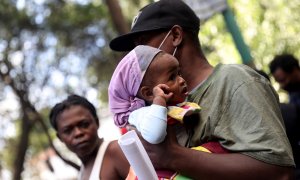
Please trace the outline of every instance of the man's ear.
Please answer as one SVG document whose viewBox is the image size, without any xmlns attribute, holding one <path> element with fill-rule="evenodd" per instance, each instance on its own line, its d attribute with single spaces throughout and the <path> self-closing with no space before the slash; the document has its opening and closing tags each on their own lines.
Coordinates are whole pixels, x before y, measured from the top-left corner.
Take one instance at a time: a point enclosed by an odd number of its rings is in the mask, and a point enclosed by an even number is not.
<svg viewBox="0 0 300 180">
<path fill-rule="evenodd" d="M 180 45 L 182 41 L 183 35 L 183 31 L 182 27 L 181 27 L 178 25 L 174 25 L 171 30 L 172 32 L 173 39 L 172 42 L 174 47 L 176 47 Z"/>
<path fill-rule="evenodd" d="M 152 102 L 153 100 L 153 95 L 152 88 L 151 88 L 148 86 L 142 86 L 140 89 L 139 94 L 141 97 L 143 99 L 148 102 Z"/>
</svg>

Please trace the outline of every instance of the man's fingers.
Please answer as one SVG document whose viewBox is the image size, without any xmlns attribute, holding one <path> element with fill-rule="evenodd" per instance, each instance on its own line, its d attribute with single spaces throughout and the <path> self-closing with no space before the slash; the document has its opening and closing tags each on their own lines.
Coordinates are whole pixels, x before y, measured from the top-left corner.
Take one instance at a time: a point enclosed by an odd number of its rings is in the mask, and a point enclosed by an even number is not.
<svg viewBox="0 0 300 180">
<path fill-rule="evenodd" d="M 145 147 L 145 143 L 149 143 L 145 140 L 144 140 L 141 134 L 137 129 L 135 126 L 128 124 L 130 125 L 126 125 L 126 127 L 127 131 L 131 131 L 132 130 L 136 131 L 136 133 L 143 144 Z"/>
<path fill-rule="evenodd" d="M 138 132 L 135 126 L 133 125 L 129 125 L 131 124 L 127 125 L 126 124 L 126 129 L 127 131 L 136 130 L 134 131 Z"/>
<path fill-rule="evenodd" d="M 176 134 L 175 125 L 168 125 L 167 128 L 167 138 L 172 141 L 175 142 L 173 141 L 177 141 Z"/>
</svg>

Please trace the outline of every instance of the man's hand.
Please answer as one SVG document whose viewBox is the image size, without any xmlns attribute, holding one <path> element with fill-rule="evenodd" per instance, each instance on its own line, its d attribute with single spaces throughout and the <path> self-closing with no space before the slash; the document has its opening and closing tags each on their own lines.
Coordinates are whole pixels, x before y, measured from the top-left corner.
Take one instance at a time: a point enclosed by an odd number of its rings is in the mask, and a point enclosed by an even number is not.
<svg viewBox="0 0 300 180">
<path fill-rule="evenodd" d="M 167 128 L 167 135 L 165 139 L 162 143 L 158 144 L 153 144 L 149 143 L 145 140 L 143 138 L 139 131 L 133 126 L 131 125 L 127 125 L 126 128 L 128 131 L 133 130 L 135 130 L 140 139 L 152 162 L 155 169 L 164 169 L 169 168 L 168 165 L 169 164 L 168 159 L 171 158 L 173 158 L 168 155 L 169 150 L 171 150 L 173 146 L 174 147 L 179 146 L 178 142 L 177 141 L 175 130 L 174 131 L 172 125 L 169 125 Z M 163 162 L 162 160 L 163 158 Z"/>
<path fill-rule="evenodd" d="M 169 154 L 170 151 L 175 149 L 175 147 L 179 147 L 179 145 L 177 141 L 175 130 L 173 129 L 172 125 L 169 125 L 167 128 L 167 135 L 165 139 L 162 143 L 158 144 L 151 144 L 144 140 L 140 134 L 138 133 L 140 139 L 150 158 L 156 170 L 157 169 L 170 169 L 169 165 L 172 157 Z"/>
</svg>

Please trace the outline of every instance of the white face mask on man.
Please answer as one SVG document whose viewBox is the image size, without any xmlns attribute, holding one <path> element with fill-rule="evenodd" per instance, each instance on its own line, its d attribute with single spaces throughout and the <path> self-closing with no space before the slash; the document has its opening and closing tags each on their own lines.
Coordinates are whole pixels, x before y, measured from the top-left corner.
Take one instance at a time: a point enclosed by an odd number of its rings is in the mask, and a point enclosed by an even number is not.
<svg viewBox="0 0 300 180">
<path fill-rule="evenodd" d="M 162 46 L 169 35 L 170 35 L 171 31 L 171 29 L 166 35 L 161 43 L 158 48 L 159 49 L 161 49 Z M 175 49 L 172 55 L 175 57 L 175 54 L 177 50 L 177 47 L 175 47 Z"/>
</svg>

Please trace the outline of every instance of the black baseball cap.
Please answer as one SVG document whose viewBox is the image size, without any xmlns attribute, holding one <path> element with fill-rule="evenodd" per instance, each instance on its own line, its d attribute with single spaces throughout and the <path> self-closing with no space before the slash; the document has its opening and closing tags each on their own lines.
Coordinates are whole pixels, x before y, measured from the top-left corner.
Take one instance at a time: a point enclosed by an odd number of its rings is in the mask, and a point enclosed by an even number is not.
<svg viewBox="0 0 300 180">
<path fill-rule="evenodd" d="M 185 3 L 181 0 L 161 0 L 147 5 L 140 10 L 138 14 L 133 20 L 131 30 L 129 33 L 119 36 L 115 38 L 111 41 L 109 45 L 112 50 L 119 51 L 128 51 L 132 50 L 135 46 L 133 39 L 137 34 L 145 32 L 163 29 L 167 29 L 173 27 L 174 25 L 178 25 L 185 29 L 196 31 L 198 32 L 200 27 L 200 20 L 191 8 Z"/>
</svg>

